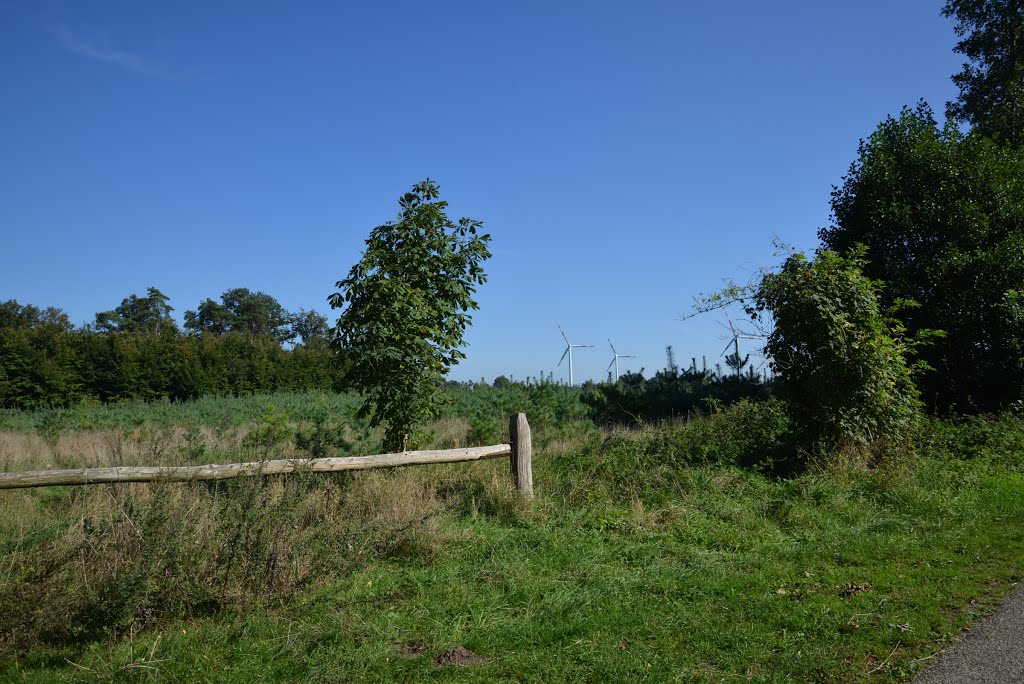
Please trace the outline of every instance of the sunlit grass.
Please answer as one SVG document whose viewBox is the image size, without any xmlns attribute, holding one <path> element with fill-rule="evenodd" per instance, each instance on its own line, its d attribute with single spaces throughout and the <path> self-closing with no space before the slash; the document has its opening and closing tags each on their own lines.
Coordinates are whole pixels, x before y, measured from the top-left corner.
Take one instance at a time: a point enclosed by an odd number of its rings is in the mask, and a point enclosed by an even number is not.
<svg viewBox="0 0 1024 684">
<path fill-rule="evenodd" d="M 611 433 L 571 422 L 537 427 L 536 500 L 526 504 L 510 486 L 504 461 L 367 472 L 337 479 L 305 475 L 220 485 L 141 485 L 0 492 L 1 679 L 21 681 L 545 681 L 742 682 L 907 681 L 965 626 L 993 608 L 1020 577 L 1024 535 L 1024 480 L 1020 466 L 1024 427 L 1014 419 L 931 426 L 921 453 L 875 470 L 821 470 L 779 479 L 721 460 L 745 440 L 728 412 L 690 423 Z M 37 431 L 0 434 L 0 458 L 5 468 L 60 462 L 140 462 L 157 454 L 168 462 L 243 458 L 258 448 L 270 455 L 298 454 L 294 420 L 284 427 L 265 417 L 231 427 L 126 427 L 40 435 Z M 427 430 L 432 446 L 458 446 L 473 432 L 471 421 L 445 417 Z M 459 646 L 480 657 L 465 667 L 435 664 L 440 655 Z M 346 449 L 371 448 L 374 433 L 357 431 L 338 438 Z M 259 447 L 245 435 L 263 429 Z"/>
</svg>

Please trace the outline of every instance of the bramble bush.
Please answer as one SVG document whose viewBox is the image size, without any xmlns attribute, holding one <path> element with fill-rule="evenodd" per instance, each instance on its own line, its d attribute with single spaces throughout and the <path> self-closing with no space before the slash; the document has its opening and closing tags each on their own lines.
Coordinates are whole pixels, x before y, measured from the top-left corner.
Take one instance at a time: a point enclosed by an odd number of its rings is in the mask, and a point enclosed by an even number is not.
<svg viewBox="0 0 1024 684">
<path fill-rule="evenodd" d="M 795 252 L 789 256 L 778 272 L 764 273 L 748 311 L 757 319 L 770 314 L 774 325 L 765 348 L 778 379 L 779 395 L 789 403 L 790 412 L 805 455 L 828 458 L 851 450 L 870 461 L 895 448 L 908 447 L 921 419 L 922 404 L 912 376 L 923 364 L 910 365 L 906 359 L 935 332 L 926 331 L 911 339 L 905 338 L 903 326 L 881 309 L 878 297 L 879 283 L 864 276 L 864 249 L 857 249 L 844 256 L 822 249 L 813 260 Z"/>
</svg>

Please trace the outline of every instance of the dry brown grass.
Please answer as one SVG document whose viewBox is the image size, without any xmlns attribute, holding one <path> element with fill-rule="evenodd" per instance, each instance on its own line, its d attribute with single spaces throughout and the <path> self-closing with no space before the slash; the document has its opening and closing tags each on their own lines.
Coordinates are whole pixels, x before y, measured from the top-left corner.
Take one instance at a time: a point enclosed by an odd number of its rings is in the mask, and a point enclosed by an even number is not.
<svg viewBox="0 0 1024 684">
<path fill-rule="evenodd" d="M 153 483 L 0 491 L 0 606 L 0 654 L 22 652 L 41 644 L 72 644 L 137 630 L 161 619 L 237 610 L 248 606 L 287 601 L 298 592 L 358 568 L 370 558 L 393 555 L 431 557 L 438 544 L 439 515 L 445 511 L 518 515 L 524 507 L 509 482 L 507 461 L 325 475 L 304 473 L 268 478 L 246 478 L 216 483 Z M 174 430 L 70 431 L 50 440 L 31 433 L 0 433 L 0 469 L 14 470 L 125 465 L 169 465 L 304 456 L 292 439 L 246 440 L 251 431 Z M 452 448 L 463 443 L 469 424 L 459 420 L 442 420 L 430 426 L 435 447 Z"/>
<path fill-rule="evenodd" d="M 349 477 L 295 476 L 238 480 L 214 485 L 157 483 L 73 488 L 57 501 L 44 502 L 45 490 L 4 493 L 4 509 L 18 514 L 4 517 L 2 533 L 9 551 L 0 557 L 0 603 L 6 607 L 0 619 L 0 651 L 23 650 L 39 643 L 69 643 L 140 628 L 164 615 L 189 616 L 288 600 L 296 591 L 333 580 L 372 557 L 428 551 L 443 502 L 429 482 L 409 471 L 358 473 Z"/>
<path fill-rule="evenodd" d="M 448 417 L 435 420 L 430 423 L 428 430 L 432 437 L 432 448 L 443 449 L 452 449 L 467 446 L 466 438 L 470 428 L 469 420 L 458 417 Z"/>
<path fill-rule="evenodd" d="M 62 432 L 55 440 L 30 432 L 0 432 L 0 471 L 16 471 L 50 469 L 139 465 L 165 466 L 223 462 L 225 455 L 239 453 L 246 439 L 254 430 L 254 426 L 225 430 L 208 427 L 198 429 L 179 427 L 170 428 L 142 428 L 115 430 L 78 430 Z M 467 446 L 468 421 L 462 418 L 446 417 L 429 422 L 423 431 L 430 439 L 422 448 L 449 449 Z M 279 457 L 309 456 L 292 443 L 275 444 Z M 350 428 L 344 433 L 359 446 L 359 440 Z M 371 433 L 367 447 L 380 435 L 378 430 Z M 355 455 L 365 455 L 371 452 L 357 447 Z M 304 425 L 292 423 L 290 429 L 301 429 Z"/>
<path fill-rule="evenodd" d="M 208 428 L 197 429 L 175 428 L 120 430 L 81 430 L 62 432 L 55 441 L 30 432 L 0 432 L 0 470 L 7 471 L 129 465 L 175 465 L 195 463 L 199 454 L 222 454 L 237 451 L 247 431 L 224 431 Z"/>
</svg>

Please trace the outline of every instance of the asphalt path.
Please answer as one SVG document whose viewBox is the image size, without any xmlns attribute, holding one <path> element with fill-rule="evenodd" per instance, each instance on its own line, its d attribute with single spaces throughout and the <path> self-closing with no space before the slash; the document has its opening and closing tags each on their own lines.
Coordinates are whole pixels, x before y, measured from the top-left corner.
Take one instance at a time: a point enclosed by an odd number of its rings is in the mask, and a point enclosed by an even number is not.
<svg viewBox="0 0 1024 684">
<path fill-rule="evenodd" d="M 955 646 L 943 653 L 936 664 L 922 673 L 914 680 L 914 684 L 1005 684 L 1024 683 L 1024 587 L 1018 587 L 995 613 L 969 630 Z"/>
</svg>

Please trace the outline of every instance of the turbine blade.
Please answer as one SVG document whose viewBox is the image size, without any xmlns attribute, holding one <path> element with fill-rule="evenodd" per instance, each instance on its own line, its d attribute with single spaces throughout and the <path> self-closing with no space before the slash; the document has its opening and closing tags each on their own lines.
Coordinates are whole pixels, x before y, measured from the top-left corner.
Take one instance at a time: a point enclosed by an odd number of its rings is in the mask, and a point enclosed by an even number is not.
<svg viewBox="0 0 1024 684">
<path fill-rule="evenodd" d="M 560 325 L 558 325 L 559 330 L 563 338 L 566 342 L 568 346 L 570 343 L 564 331 L 564 330 L 561 329 Z"/>
<path fill-rule="evenodd" d="M 619 355 L 621 359 L 622 358 L 638 358 L 634 355 Z"/>
<path fill-rule="evenodd" d="M 570 350 L 570 347 L 567 347 L 560 360 L 556 367 L 560 366 L 563 361 L 568 354 Z"/>
<path fill-rule="evenodd" d="M 615 358 L 613 358 L 608 367 L 606 370 L 606 372 L 611 370 L 613 366 L 614 366 L 617 359 Z"/>
<path fill-rule="evenodd" d="M 595 345 L 585 344 L 580 344 L 578 345 L 571 345 L 574 347 L 578 347 L 591 348 Z"/>
<path fill-rule="evenodd" d="M 608 340 L 609 346 L 610 346 L 613 352 L 613 354 L 617 354 L 616 350 L 615 349 L 610 340 L 609 338 Z"/>
<path fill-rule="evenodd" d="M 733 346 L 734 343 L 731 339 L 727 344 L 725 348 L 720 355 L 720 357 L 725 355 L 729 348 Z"/>
</svg>

